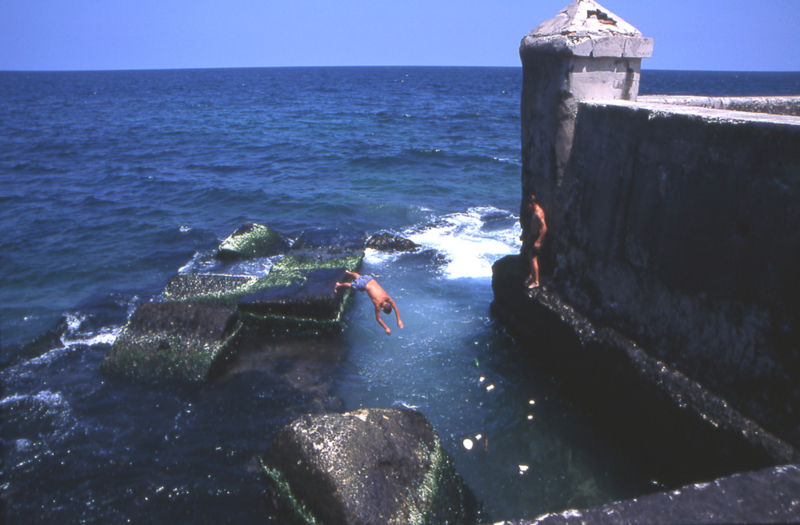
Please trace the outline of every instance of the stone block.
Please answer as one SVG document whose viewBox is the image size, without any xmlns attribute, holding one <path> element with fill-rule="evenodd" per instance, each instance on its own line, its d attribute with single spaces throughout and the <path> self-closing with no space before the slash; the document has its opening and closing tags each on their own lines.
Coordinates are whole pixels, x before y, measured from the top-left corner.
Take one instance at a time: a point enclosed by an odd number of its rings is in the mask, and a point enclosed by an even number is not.
<svg viewBox="0 0 800 525">
<path fill-rule="evenodd" d="M 421 414 L 409 410 L 387 409 L 362 409 L 342 414 L 306 415 L 290 423 L 278 435 L 262 465 L 279 502 L 288 512 L 297 513 L 307 522 L 347 524 L 376 523 L 398 524 L 417 523 L 475 523 L 479 521 L 474 499 L 454 468 L 432 427 Z"/>
<path fill-rule="evenodd" d="M 138 379 L 175 379 L 193 382 L 206 381 L 217 363 L 232 354 L 236 337 L 241 327 L 235 308 L 222 308 L 184 302 L 150 302 L 139 306 L 115 341 L 102 366 L 103 371 L 121 374 Z"/>
<path fill-rule="evenodd" d="M 345 309 L 351 296 L 349 290 L 344 293 L 334 293 L 335 283 L 345 279 L 345 270 L 358 270 L 363 259 L 363 244 L 358 249 L 348 250 L 337 246 L 325 247 L 309 247 L 307 243 L 305 248 L 294 248 L 276 263 L 268 276 L 255 283 L 239 301 L 239 309 L 248 319 L 279 328 L 286 327 L 296 330 L 305 328 L 320 329 L 338 329 Z"/>
<path fill-rule="evenodd" d="M 264 316 L 290 317 L 323 320 L 338 320 L 344 295 L 334 293 L 335 282 L 345 279 L 344 268 L 319 268 L 317 269 L 299 269 L 295 270 L 273 269 L 270 275 L 259 283 L 257 290 L 241 298 L 239 302 L 239 309 L 243 312 Z"/>
</svg>

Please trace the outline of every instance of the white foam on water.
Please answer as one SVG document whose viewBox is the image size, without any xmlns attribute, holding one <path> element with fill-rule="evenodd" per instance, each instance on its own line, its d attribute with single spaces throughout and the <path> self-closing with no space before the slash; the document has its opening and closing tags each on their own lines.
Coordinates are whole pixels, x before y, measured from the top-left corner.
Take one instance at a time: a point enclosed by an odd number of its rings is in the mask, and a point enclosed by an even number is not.
<svg viewBox="0 0 800 525">
<path fill-rule="evenodd" d="M 365 250 L 364 262 L 370 265 L 384 265 L 392 262 L 400 256 L 400 254 L 396 252 L 386 252 L 369 248 Z"/>
<path fill-rule="evenodd" d="M 103 327 L 96 331 L 81 332 L 80 329 L 87 316 L 81 313 L 67 313 L 64 315 L 67 325 L 67 330 L 61 335 L 60 340 L 63 347 L 52 349 L 48 352 L 37 358 L 32 359 L 30 362 L 36 362 L 36 360 L 47 360 L 47 356 L 54 352 L 60 353 L 77 345 L 113 344 L 122 329 L 122 326 L 111 326 Z M 128 305 L 129 316 L 133 307 L 133 300 Z"/>
<path fill-rule="evenodd" d="M 445 215 L 430 226 L 419 227 L 403 232 L 404 236 L 420 245 L 425 249 L 433 249 L 443 255 L 447 261 L 442 269 L 442 275 L 449 279 L 472 278 L 491 278 L 491 265 L 501 257 L 518 252 L 521 245 L 519 238 L 521 231 L 517 218 L 509 212 L 492 207 L 474 207 L 464 211 Z M 506 220 L 510 225 L 500 229 L 485 227 L 490 220 Z"/>
<path fill-rule="evenodd" d="M 14 403 L 28 399 L 32 399 L 35 400 L 41 404 L 52 408 L 68 406 L 60 393 L 47 390 L 43 390 L 34 394 L 22 394 L 16 393 L 8 396 L 0 400 L 0 406 Z"/>
<path fill-rule="evenodd" d="M 86 345 L 105 344 L 112 345 L 121 331 L 123 326 L 102 327 L 98 332 L 81 333 L 77 332 L 73 333 L 68 332 L 61 337 L 61 341 L 64 346 L 68 348 L 75 345 Z"/>
<path fill-rule="evenodd" d="M 267 276 L 277 260 L 280 259 L 280 256 L 266 257 L 261 257 L 246 259 L 233 263 L 224 263 L 216 258 L 213 251 L 207 250 L 196 252 L 188 262 L 178 269 L 178 273 L 182 274 L 189 273 L 217 273 L 239 275 L 251 275 L 261 278 Z"/>
</svg>

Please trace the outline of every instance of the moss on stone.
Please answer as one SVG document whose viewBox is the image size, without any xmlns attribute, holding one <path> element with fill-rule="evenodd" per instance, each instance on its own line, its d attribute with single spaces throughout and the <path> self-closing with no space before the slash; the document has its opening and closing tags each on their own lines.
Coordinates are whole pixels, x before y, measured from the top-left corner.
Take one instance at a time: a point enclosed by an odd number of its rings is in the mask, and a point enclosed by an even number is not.
<svg viewBox="0 0 800 525">
<path fill-rule="evenodd" d="M 273 488 L 277 497 L 280 501 L 281 507 L 287 509 L 301 522 L 311 525 L 315 525 L 320 523 L 316 518 L 307 505 L 298 499 L 292 490 L 290 485 L 278 469 L 270 467 L 264 463 L 263 458 L 258 457 L 258 462 L 268 481 Z"/>
<path fill-rule="evenodd" d="M 290 268 L 300 270 L 308 270 L 328 268 L 339 268 L 351 270 L 355 270 L 359 268 L 363 260 L 364 255 L 363 251 L 357 252 L 332 253 L 324 252 L 310 252 L 306 251 L 299 253 L 292 253 L 288 254 L 279 260 L 276 264 L 276 268 Z"/>
<path fill-rule="evenodd" d="M 242 325 L 234 308 L 218 308 L 188 303 L 164 302 L 149 302 L 139 306 L 113 344 L 111 350 L 102 365 L 102 370 L 141 379 L 170 378 L 193 382 L 206 380 L 216 364 L 231 355 L 236 346 L 236 341 Z"/>
<path fill-rule="evenodd" d="M 442 446 L 438 436 L 434 436 L 433 446 L 425 455 L 423 462 L 429 466 L 418 486 L 412 487 L 406 497 L 409 524 L 418 525 L 434 525 L 445 522 L 456 523 L 468 522 L 475 517 L 464 504 L 468 496 L 464 494 L 463 485 L 456 473 L 454 465 Z M 421 449 L 426 449 L 421 442 Z"/>
<path fill-rule="evenodd" d="M 256 276 L 217 274 L 204 274 L 190 273 L 188 274 L 178 274 L 172 277 L 166 287 L 163 294 L 164 299 L 170 301 L 190 301 L 211 304 L 234 304 L 240 292 L 246 293 L 258 280 Z"/>
<path fill-rule="evenodd" d="M 229 236 L 223 240 L 218 249 L 218 257 L 222 259 L 265 257 L 278 254 L 288 249 L 288 244 L 281 234 L 265 225 L 249 223 L 242 226 Z"/>
<path fill-rule="evenodd" d="M 242 324 L 238 323 L 232 334 L 222 341 L 211 341 L 195 337 L 159 332 L 133 333 L 125 329 L 116 340 L 109 355 L 102 365 L 102 371 L 117 373 L 138 379 L 168 378 L 194 382 L 201 382 L 207 380 L 210 372 L 216 363 L 230 354 Z"/>
</svg>

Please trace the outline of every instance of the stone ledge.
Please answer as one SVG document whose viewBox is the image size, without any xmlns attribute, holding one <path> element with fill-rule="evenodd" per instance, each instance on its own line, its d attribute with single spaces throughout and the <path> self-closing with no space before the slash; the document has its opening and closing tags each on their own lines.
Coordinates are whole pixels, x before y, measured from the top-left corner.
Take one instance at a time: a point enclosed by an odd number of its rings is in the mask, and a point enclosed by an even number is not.
<svg viewBox="0 0 800 525">
<path fill-rule="evenodd" d="M 795 464 L 764 469 L 756 472 L 740 473 L 708 482 L 689 485 L 675 490 L 607 504 L 596 508 L 564 511 L 541 516 L 532 521 L 501 522 L 505 525 L 539 525 L 644 523 L 655 524 L 691 523 L 698 524 L 723 523 L 787 523 L 800 521 L 800 467 Z"/>
</svg>

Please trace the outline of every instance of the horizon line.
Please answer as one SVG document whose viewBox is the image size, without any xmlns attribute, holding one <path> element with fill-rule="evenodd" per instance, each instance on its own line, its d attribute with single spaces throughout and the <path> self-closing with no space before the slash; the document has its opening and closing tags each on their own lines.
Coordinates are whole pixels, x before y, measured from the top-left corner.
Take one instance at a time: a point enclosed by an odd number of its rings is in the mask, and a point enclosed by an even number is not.
<svg viewBox="0 0 800 525">
<path fill-rule="evenodd" d="M 69 69 L 0 69 L 0 73 L 91 73 L 114 72 L 144 72 L 177 71 L 234 70 L 259 69 L 342 69 L 363 69 L 374 68 L 378 69 L 401 68 L 424 68 L 501 69 L 522 69 L 522 65 L 512 66 L 484 65 L 299 65 L 297 66 L 212 66 L 190 67 L 161 67 L 147 68 Z M 738 70 L 704 69 L 644 68 L 640 71 L 655 71 L 717 73 L 800 73 L 796 70 Z"/>
</svg>

